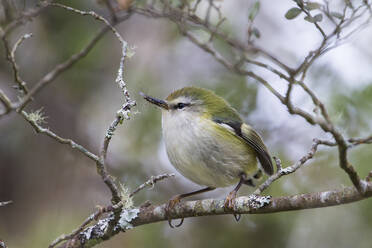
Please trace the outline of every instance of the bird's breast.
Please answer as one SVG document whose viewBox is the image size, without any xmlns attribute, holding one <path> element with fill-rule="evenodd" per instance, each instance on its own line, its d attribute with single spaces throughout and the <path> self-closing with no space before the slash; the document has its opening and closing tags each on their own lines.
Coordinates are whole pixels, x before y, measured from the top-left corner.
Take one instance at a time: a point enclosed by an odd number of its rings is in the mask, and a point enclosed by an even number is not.
<svg viewBox="0 0 372 248">
<path fill-rule="evenodd" d="M 213 187 L 225 187 L 235 183 L 239 180 L 239 176 L 242 172 L 249 173 L 257 168 L 257 163 L 256 158 L 252 150 L 248 147 L 235 135 L 228 130 L 225 130 L 217 124 L 205 117 L 184 111 L 174 114 L 164 111 L 162 117 L 162 125 L 163 135 L 169 160 L 176 169 L 184 176 L 198 184 Z"/>
</svg>

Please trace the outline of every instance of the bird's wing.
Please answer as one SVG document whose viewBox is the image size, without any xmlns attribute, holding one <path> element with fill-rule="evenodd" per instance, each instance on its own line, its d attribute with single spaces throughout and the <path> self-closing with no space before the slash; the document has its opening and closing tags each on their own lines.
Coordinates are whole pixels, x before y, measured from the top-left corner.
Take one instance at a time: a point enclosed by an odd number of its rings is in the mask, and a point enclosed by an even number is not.
<svg viewBox="0 0 372 248">
<path fill-rule="evenodd" d="M 220 119 L 214 119 L 214 121 L 222 126 L 226 126 L 224 127 L 233 129 L 235 134 L 244 140 L 249 146 L 255 150 L 256 154 L 261 165 L 264 170 L 268 175 L 272 175 L 274 172 L 272 161 L 267 148 L 259 135 L 253 128 L 246 124 L 239 121 L 227 121 Z"/>
<path fill-rule="evenodd" d="M 272 175 L 274 172 L 274 170 L 271 158 L 267 148 L 259 135 L 254 129 L 247 125 L 247 124 L 243 123 L 241 127 L 241 133 L 242 133 L 241 137 L 256 151 L 257 155 L 258 158 L 264 170 L 268 175 Z"/>
</svg>

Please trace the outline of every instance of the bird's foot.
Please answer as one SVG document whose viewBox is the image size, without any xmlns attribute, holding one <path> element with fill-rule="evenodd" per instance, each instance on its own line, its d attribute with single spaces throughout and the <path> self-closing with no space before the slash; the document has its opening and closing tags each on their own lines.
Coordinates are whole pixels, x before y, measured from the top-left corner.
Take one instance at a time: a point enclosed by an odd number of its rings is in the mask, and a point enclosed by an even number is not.
<svg viewBox="0 0 372 248">
<path fill-rule="evenodd" d="M 235 211 L 235 205 L 236 193 L 235 189 L 228 194 L 228 195 L 225 200 L 224 207 L 227 210 Z M 238 221 L 240 220 L 241 216 L 240 214 L 233 213 L 235 220 Z"/>
<path fill-rule="evenodd" d="M 181 196 L 180 195 L 176 195 L 169 200 L 165 209 L 166 216 L 168 220 L 168 223 L 171 228 L 178 227 L 179 227 L 183 224 L 184 218 L 181 219 L 180 223 L 174 226 L 173 226 L 171 217 L 170 212 L 175 206 L 176 204 L 180 202 L 181 198 Z"/>
<path fill-rule="evenodd" d="M 225 200 L 224 207 L 227 210 L 234 210 L 235 204 L 236 195 L 236 191 L 231 191 L 228 195 Z"/>
</svg>

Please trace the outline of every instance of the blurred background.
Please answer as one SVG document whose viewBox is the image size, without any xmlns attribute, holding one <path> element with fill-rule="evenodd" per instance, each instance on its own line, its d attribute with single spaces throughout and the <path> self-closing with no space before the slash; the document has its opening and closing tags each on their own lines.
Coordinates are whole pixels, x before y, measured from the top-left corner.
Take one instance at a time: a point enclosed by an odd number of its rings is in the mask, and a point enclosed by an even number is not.
<svg viewBox="0 0 372 248">
<path fill-rule="evenodd" d="M 150 19 L 134 14 L 130 19 L 117 26 L 119 32 L 135 51 L 135 55 L 126 61 L 125 76 L 131 95 L 137 102 L 132 118 L 119 127 L 111 142 L 108 155 L 109 172 L 132 190 L 153 175 L 175 172 L 177 177 L 157 183 L 154 189 L 141 191 L 134 199 L 136 206 L 149 199 L 153 204 L 162 204 L 175 194 L 188 192 L 200 188 L 176 172 L 168 161 L 161 135 L 161 113 L 138 96 L 139 90 L 162 99 L 179 87 L 190 85 L 208 88 L 228 100 L 263 137 L 272 155 L 279 156 L 285 166 L 293 164 L 310 150 L 313 138 L 331 138 L 300 118 L 291 116 L 273 95 L 252 79 L 235 75 L 228 71 L 211 57 L 179 34 L 175 25 L 164 19 Z M 36 133 L 20 116 L 13 113 L 0 119 L 0 201 L 12 200 L 13 204 L 0 208 L 0 238 L 10 247 L 45 247 L 63 233 L 69 233 L 99 206 L 108 205 L 111 195 L 98 175 L 93 162 L 68 146 L 59 144 L 50 138 Z M 329 208 L 261 215 L 244 215 L 238 224 L 232 216 L 187 218 L 181 228 L 171 229 L 166 222 L 141 226 L 117 236 L 97 247 L 339 247 L 371 247 L 372 239 L 372 199 Z M 42 110 L 47 117 L 45 125 L 62 137 L 71 138 L 97 154 L 107 128 L 124 100 L 115 80 L 121 52 L 119 43 L 112 33 L 107 33 L 87 56 L 41 91 L 28 107 L 28 111 Z M 372 49 L 370 45 L 372 29 L 367 27 L 353 36 L 346 44 L 321 57 L 310 70 L 306 83 L 318 94 L 329 110 L 332 118 L 347 137 L 364 137 L 372 132 Z M 102 24 L 90 17 L 84 17 L 51 6 L 38 17 L 15 30 L 9 38 L 13 44 L 24 33 L 33 33 L 33 37 L 22 44 L 16 56 L 23 79 L 33 85 L 47 72 L 79 50 L 98 32 Z M 262 34 L 257 43 L 290 65 L 296 65 L 322 40 L 313 25 L 300 18 L 290 21 L 284 18 L 285 12 L 295 4 L 288 0 L 275 1 L 263 0 L 255 24 Z M 338 167 L 336 149 L 322 147 L 315 157 L 300 170 L 275 182 L 265 193 L 274 196 L 329 190 L 351 185 L 345 173 Z M 240 0 L 236 1 L 220 1 L 224 15 L 228 18 L 224 28 L 234 37 L 245 40 L 248 10 L 254 1 Z M 371 169 L 371 146 L 361 145 L 350 151 L 350 160 L 363 178 Z M 0 89 L 16 100 L 11 68 L 5 57 L 5 50 L 0 46 Z M 93 10 L 109 18 L 107 7 L 98 1 L 70 1 L 62 3 L 84 10 Z M 256 68 L 252 68 L 282 92 L 287 85 L 278 78 Z M 294 92 L 294 103 L 305 108 L 311 108 L 311 100 L 297 88 Z M 232 188 L 225 188 L 201 195 L 195 198 L 224 198 Z M 20 11 L 35 6 L 36 1 L 13 1 Z M 249 194 L 253 190 L 245 186 L 239 194 Z"/>
</svg>

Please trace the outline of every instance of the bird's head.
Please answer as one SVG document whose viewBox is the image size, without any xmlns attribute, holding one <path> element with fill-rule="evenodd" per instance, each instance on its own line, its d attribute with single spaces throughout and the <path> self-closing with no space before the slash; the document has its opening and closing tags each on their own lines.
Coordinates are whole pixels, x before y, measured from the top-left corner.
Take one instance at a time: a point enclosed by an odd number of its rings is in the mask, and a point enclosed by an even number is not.
<svg viewBox="0 0 372 248">
<path fill-rule="evenodd" d="M 222 98 L 218 96 L 211 91 L 206 89 L 195 87 L 185 87 L 171 93 L 165 100 L 161 100 L 141 93 L 142 96 L 149 102 L 159 107 L 165 112 L 174 116 L 178 115 L 180 113 L 188 113 L 193 115 L 197 115 L 211 118 L 214 116 L 225 116 L 230 114 L 237 115 L 237 112 Z"/>
</svg>

